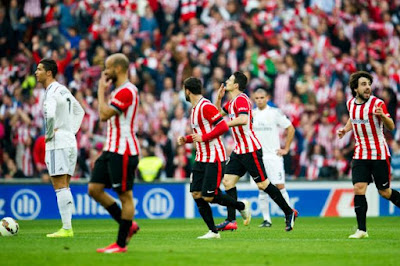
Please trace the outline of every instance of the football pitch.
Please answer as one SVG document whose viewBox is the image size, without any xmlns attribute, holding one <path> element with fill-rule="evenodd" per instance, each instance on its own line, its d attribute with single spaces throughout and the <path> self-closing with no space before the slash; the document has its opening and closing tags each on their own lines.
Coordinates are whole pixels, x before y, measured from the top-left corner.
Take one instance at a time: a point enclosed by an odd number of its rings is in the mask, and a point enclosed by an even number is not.
<svg viewBox="0 0 400 266">
<path fill-rule="evenodd" d="M 96 254 L 96 248 L 103 247 L 115 241 L 117 226 L 113 220 L 73 220 L 75 237 L 67 239 L 49 239 L 44 236 L 60 228 L 60 220 L 19 221 L 20 231 L 16 237 L 0 237 L 0 265 L 167 265 L 399 265 L 400 255 L 400 217 L 368 218 L 367 223 L 370 238 L 353 240 L 346 238 L 357 229 L 355 218 L 320 218 L 300 217 L 296 223 L 294 231 L 285 233 L 283 218 L 273 218 L 273 226 L 269 228 L 258 228 L 261 218 L 253 219 L 251 224 L 246 227 L 242 225 L 242 220 L 238 219 L 239 230 L 222 232 L 221 239 L 209 240 L 197 240 L 196 237 L 208 232 L 205 224 L 199 219 L 137 220 L 141 228 L 140 232 L 132 238 L 126 254 Z"/>
</svg>

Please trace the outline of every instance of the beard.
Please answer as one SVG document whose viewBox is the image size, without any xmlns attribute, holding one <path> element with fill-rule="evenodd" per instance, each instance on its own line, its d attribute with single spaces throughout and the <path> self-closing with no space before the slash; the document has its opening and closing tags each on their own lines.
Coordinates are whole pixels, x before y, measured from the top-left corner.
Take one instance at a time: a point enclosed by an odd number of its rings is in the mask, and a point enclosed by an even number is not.
<svg viewBox="0 0 400 266">
<path fill-rule="evenodd" d="M 111 80 L 114 85 L 117 80 L 117 75 L 116 77 L 115 73 L 112 73 L 108 75 L 107 74 L 106 79 L 107 81 Z"/>
<path fill-rule="evenodd" d="M 190 98 L 189 95 L 185 93 L 185 98 L 187 102 L 190 102 Z"/>
<path fill-rule="evenodd" d="M 369 97 L 367 98 L 366 98 L 361 94 L 359 94 L 358 97 L 360 99 L 364 102 L 368 101 Z"/>
</svg>

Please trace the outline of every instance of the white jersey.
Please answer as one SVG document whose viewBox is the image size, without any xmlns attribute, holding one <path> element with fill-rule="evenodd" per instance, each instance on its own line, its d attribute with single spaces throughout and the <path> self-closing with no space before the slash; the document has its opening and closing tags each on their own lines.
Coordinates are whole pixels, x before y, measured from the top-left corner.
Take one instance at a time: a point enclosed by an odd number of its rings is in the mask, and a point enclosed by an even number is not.
<svg viewBox="0 0 400 266">
<path fill-rule="evenodd" d="M 282 157 L 277 155 L 277 150 L 281 148 L 279 134 L 279 128 L 284 128 L 285 129 L 292 125 L 290 121 L 283 113 L 280 109 L 273 107 L 267 105 L 263 110 L 256 108 L 253 113 L 254 116 L 253 121 L 253 129 L 262 146 L 263 158 L 278 158 L 282 159 Z"/>
<path fill-rule="evenodd" d="M 84 111 L 80 104 L 66 87 L 57 82 L 53 82 L 47 87 L 43 106 L 46 132 L 46 136 L 52 136 L 51 140 L 46 143 L 46 150 L 63 149 L 73 147 L 77 147 L 77 144 L 75 136 L 79 129 L 84 115 Z"/>
</svg>

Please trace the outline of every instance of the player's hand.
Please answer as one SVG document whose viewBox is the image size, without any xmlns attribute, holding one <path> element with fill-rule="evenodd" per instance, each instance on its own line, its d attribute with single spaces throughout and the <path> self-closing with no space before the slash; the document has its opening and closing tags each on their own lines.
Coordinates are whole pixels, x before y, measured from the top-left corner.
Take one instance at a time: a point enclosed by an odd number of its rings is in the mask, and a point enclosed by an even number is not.
<svg viewBox="0 0 400 266">
<path fill-rule="evenodd" d="M 99 91 L 102 91 L 100 92 L 104 93 L 104 91 L 110 87 L 112 83 L 112 80 L 111 79 L 107 80 L 107 78 L 104 71 L 103 71 L 101 75 L 101 77 L 99 81 L 98 87 Z"/>
<path fill-rule="evenodd" d="M 225 84 L 221 84 L 221 85 L 218 91 L 217 97 L 220 101 L 222 99 L 225 94 L 225 89 L 226 89 L 224 85 Z"/>
<path fill-rule="evenodd" d="M 337 130 L 337 135 L 339 138 L 339 139 L 343 138 L 343 137 L 346 133 L 345 128 L 341 128 Z"/>
<path fill-rule="evenodd" d="M 285 149 L 278 149 L 276 154 L 279 156 L 283 156 L 287 154 L 288 154 L 289 150 Z"/>
<path fill-rule="evenodd" d="M 193 142 L 203 142 L 202 137 L 202 135 L 196 134 L 192 134 Z"/>
<path fill-rule="evenodd" d="M 382 104 L 378 105 L 377 103 L 375 106 L 375 111 L 374 109 L 373 114 L 379 116 L 383 116 L 385 115 L 383 111 Z"/>
<path fill-rule="evenodd" d="M 186 143 L 186 138 L 183 136 L 179 136 L 177 140 L 177 144 L 180 145 L 182 145 Z"/>
</svg>

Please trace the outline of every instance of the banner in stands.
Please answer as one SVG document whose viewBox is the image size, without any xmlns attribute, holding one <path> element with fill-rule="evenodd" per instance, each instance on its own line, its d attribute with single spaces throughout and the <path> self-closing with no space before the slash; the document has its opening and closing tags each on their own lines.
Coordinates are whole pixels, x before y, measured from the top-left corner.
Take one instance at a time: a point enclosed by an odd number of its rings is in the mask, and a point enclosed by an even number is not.
<svg viewBox="0 0 400 266">
<path fill-rule="evenodd" d="M 286 184 L 290 197 L 290 204 L 299 211 L 301 216 L 325 216 L 354 217 L 352 186 L 350 182 L 297 182 Z M 136 218 L 162 219 L 171 218 L 191 218 L 200 217 L 195 204 L 189 191 L 189 184 L 168 184 L 158 183 L 156 184 L 136 184 L 134 188 L 134 197 Z M 47 219 L 59 219 L 59 215 L 55 193 L 51 185 L 19 184 L 4 184 L 0 185 L 0 217 L 10 216 L 20 220 Z M 72 184 L 71 189 L 74 200 L 74 219 L 97 218 L 108 218 L 109 216 L 105 209 L 87 195 L 87 185 L 81 184 Z M 367 189 L 368 211 L 368 216 L 400 216 L 400 210 L 391 203 L 379 196 L 373 184 Z M 253 217 L 261 217 L 261 212 L 258 205 L 258 191 L 256 185 L 252 183 L 239 183 L 238 188 L 238 198 L 250 200 Z M 221 218 L 226 216 L 226 208 L 212 203 L 214 217 Z M 282 212 L 275 203 L 270 203 L 270 211 L 272 216 L 283 216 Z M 400 189 L 400 182 L 395 182 L 391 186 L 396 189 Z M 109 191 L 116 198 L 115 192 Z"/>
</svg>

